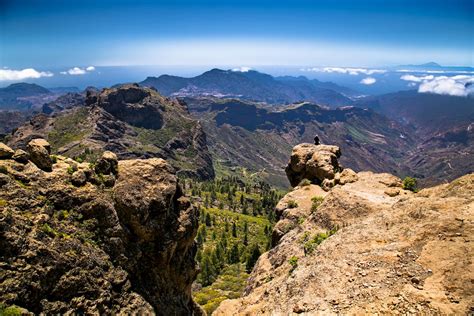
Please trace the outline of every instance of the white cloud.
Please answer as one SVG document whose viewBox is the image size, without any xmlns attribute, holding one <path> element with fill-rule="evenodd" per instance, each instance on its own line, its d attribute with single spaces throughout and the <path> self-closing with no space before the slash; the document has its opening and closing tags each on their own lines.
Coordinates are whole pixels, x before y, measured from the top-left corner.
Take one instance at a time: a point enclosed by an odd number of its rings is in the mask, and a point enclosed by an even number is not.
<svg viewBox="0 0 474 316">
<path fill-rule="evenodd" d="M 93 66 L 89 66 L 86 68 L 74 67 L 66 71 L 59 72 L 64 75 L 70 74 L 68 75 L 83 75 L 87 73 L 88 72 L 95 71 L 95 67 Z"/>
<path fill-rule="evenodd" d="M 400 70 L 396 70 L 396 72 L 403 73 L 415 73 L 442 74 L 474 74 L 474 71 L 460 70 L 420 70 L 412 69 L 414 70 L 406 69 L 398 69 Z"/>
<path fill-rule="evenodd" d="M 253 69 L 251 67 L 247 67 L 243 66 L 241 67 L 232 69 L 232 71 L 237 72 L 247 72 Z"/>
<path fill-rule="evenodd" d="M 26 69 L 20 70 L 0 69 L 0 81 L 13 81 L 29 79 L 35 79 L 43 77 L 49 77 L 53 76 L 53 73 L 49 72 L 44 72 L 38 71 L 32 68 L 28 68 Z"/>
<path fill-rule="evenodd" d="M 366 85 L 370 85 L 374 84 L 377 80 L 375 78 L 371 77 L 368 77 L 363 79 L 359 82 L 362 84 Z"/>
<path fill-rule="evenodd" d="M 416 82 L 421 82 L 425 80 L 430 80 L 434 79 L 434 76 L 432 75 L 421 76 L 409 75 L 404 75 L 399 78 L 402 80 Z"/>
<path fill-rule="evenodd" d="M 354 75 L 358 75 L 362 74 L 369 75 L 378 74 L 382 74 L 387 72 L 387 70 L 381 69 L 356 68 L 329 67 L 319 68 L 313 67 L 315 68 L 311 68 L 301 69 L 304 71 L 320 72 L 331 73 L 336 73 Z"/>
<path fill-rule="evenodd" d="M 474 94 L 474 76 L 461 75 L 453 76 L 452 77 L 442 76 L 435 77 L 430 80 L 424 80 L 420 85 L 417 92 L 424 93 L 430 93 L 447 95 L 458 96 L 466 96 Z"/>
</svg>

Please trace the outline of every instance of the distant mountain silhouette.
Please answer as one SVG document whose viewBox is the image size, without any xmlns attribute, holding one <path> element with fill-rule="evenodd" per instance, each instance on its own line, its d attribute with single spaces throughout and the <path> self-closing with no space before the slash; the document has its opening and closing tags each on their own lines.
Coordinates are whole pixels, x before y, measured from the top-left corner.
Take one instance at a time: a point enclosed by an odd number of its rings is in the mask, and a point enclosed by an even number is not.
<svg viewBox="0 0 474 316">
<path fill-rule="evenodd" d="M 139 84 L 145 86 L 154 87 L 161 93 L 168 96 L 193 97 L 202 96 L 233 97 L 249 100 L 266 102 L 272 104 L 278 104 L 291 103 L 304 100 L 313 102 L 331 107 L 343 106 L 352 104 L 350 97 L 357 95 L 358 93 L 348 88 L 339 86 L 333 83 L 314 80 L 309 80 L 305 77 L 277 77 L 251 70 L 246 72 L 217 69 L 213 69 L 195 77 L 188 78 L 166 75 L 158 77 L 149 77 Z"/>
<path fill-rule="evenodd" d="M 36 84 L 24 83 L 16 83 L 8 86 L 4 88 L 0 88 L 0 110 L 4 109 L 11 110 L 23 110 L 27 109 L 31 106 L 32 102 L 21 98 L 35 97 L 39 96 L 53 94 L 49 90 L 43 87 Z"/>
</svg>

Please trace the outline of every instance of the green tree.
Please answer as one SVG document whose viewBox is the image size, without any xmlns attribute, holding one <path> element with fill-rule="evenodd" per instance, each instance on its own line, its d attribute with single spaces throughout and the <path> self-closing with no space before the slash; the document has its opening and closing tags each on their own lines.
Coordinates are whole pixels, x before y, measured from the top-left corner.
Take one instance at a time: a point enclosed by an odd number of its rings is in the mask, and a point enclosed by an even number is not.
<svg viewBox="0 0 474 316">
<path fill-rule="evenodd" d="M 246 263 L 246 268 L 247 272 L 251 272 L 254 266 L 261 254 L 260 250 L 257 244 L 255 244 L 252 249 Z"/>
<path fill-rule="evenodd" d="M 235 222 L 233 222 L 232 225 L 232 235 L 235 239 L 237 236 L 237 230 Z"/>
<path fill-rule="evenodd" d="M 228 261 L 230 264 L 234 264 L 239 262 L 240 261 L 240 257 L 239 250 L 237 243 L 235 243 L 232 247 L 230 252 L 229 254 Z"/>
</svg>

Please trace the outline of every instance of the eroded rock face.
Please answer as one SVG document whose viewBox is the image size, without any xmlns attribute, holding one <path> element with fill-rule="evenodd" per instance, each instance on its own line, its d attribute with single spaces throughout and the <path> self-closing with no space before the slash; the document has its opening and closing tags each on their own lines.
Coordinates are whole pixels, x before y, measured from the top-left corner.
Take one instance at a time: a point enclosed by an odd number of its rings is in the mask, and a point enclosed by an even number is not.
<svg viewBox="0 0 474 316">
<path fill-rule="evenodd" d="M 151 89 L 141 88 L 136 84 L 130 84 L 128 85 L 124 85 L 119 88 L 107 89 L 102 91 L 98 96 L 97 101 L 98 105 L 119 119 L 128 123 L 133 126 L 155 129 L 160 129 L 163 123 L 161 114 L 157 105 L 153 102 L 147 102 L 146 98 L 151 96 Z M 93 103 L 90 99 L 87 103 Z"/>
<path fill-rule="evenodd" d="M 80 163 L 59 155 L 50 172 L 44 172 L 31 161 L 21 163 L 11 159 L 0 160 L 0 165 L 5 172 L 0 174 L 0 264 L 1 268 L 0 289 L 0 301 L 7 306 L 14 304 L 36 314 L 128 314 L 189 315 L 202 313 L 191 299 L 191 285 L 197 274 L 194 239 L 198 223 L 198 213 L 183 195 L 173 169 L 161 158 L 118 161 L 115 184 L 109 187 L 88 163 Z M 105 158 L 114 158 L 108 153 Z"/>
</svg>

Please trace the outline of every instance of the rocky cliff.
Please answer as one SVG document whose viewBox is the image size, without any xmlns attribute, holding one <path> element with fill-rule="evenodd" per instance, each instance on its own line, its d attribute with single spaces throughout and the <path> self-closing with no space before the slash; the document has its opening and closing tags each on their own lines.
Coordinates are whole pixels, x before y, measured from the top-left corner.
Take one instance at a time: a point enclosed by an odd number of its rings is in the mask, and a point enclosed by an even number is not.
<svg viewBox="0 0 474 316">
<path fill-rule="evenodd" d="M 62 156 L 50 156 L 51 147 L 44 139 L 34 139 L 26 147 L 27 151 L 13 150 L 0 142 L 0 301 L 5 306 L 17 306 L 25 312 L 52 314 L 128 314 L 189 315 L 202 313 L 191 298 L 191 285 L 198 273 L 194 259 L 196 248 L 194 240 L 198 223 L 198 212 L 183 195 L 172 167 L 160 158 L 120 160 L 111 152 L 105 152 L 94 164 L 78 162 Z"/>
<path fill-rule="evenodd" d="M 24 148 L 30 140 L 38 137 L 47 139 L 51 144 L 54 153 L 84 160 L 96 160 L 103 151 L 112 151 L 121 159 L 158 157 L 165 159 L 183 175 L 209 180 L 215 176 L 211 157 L 208 151 L 206 136 L 199 122 L 191 118 L 184 103 L 163 97 L 153 89 L 140 87 L 130 84 L 100 91 L 88 90 L 85 98 L 66 96 L 44 107 L 45 113 L 53 113 L 49 116 L 44 114 L 37 115 L 28 123 L 18 128 L 10 138 L 8 144 L 16 148 Z"/>
<path fill-rule="evenodd" d="M 415 193 L 403 189 L 401 180 L 393 175 L 362 172 L 356 174 L 349 170 L 341 170 L 337 162 L 338 149 L 305 144 L 295 147 L 286 170 L 291 183 L 297 186 L 281 200 L 276 209 L 280 218 L 273 231 L 273 248 L 261 256 L 253 270 L 242 298 L 223 302 L 213 315 L 275 315 L 302 314 L 309 315 L 332 314 L 469 314 L 474 312 L 473 262 L 474 252 L 472 241 L 474 234 L 474 174 L 468 174 L 452 182 Z M 318 184 L 330 181 L 331 185 L 322 187 Z"/>
</svg>

